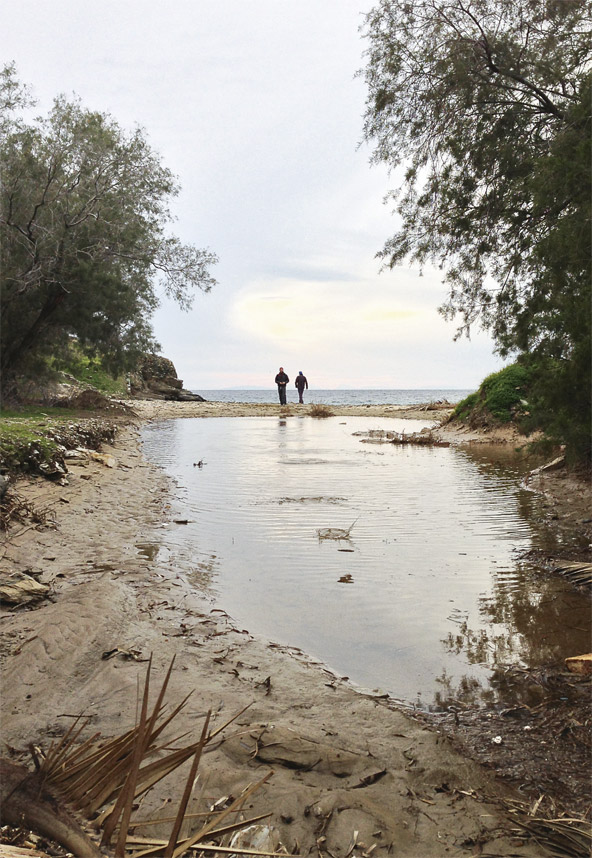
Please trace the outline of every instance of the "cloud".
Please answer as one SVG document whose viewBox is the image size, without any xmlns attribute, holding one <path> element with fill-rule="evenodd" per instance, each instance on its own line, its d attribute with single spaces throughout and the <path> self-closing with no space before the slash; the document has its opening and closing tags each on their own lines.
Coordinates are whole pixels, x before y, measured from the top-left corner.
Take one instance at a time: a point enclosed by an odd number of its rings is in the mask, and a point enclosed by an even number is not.
<svg viewBox="0 0 592 858">
<path fill-rule="evenodd" d="M 406 290 L 394 290 L 390 284 L 360 280 L 337 281 L 329 279 L 325 281 L 287 278 L 280 278 L 275 280 L 252 282 L 234 297 L 230 311 L 230 322 L 235 329 L 255 341 L 263 341 L 279 347 L 306 349 L 308 353 L 330 346 L 342 345 L 343 350 L 404 340 L 410 342 L 433 323 L 433 311 L 412 300 Z"/>
</svg>

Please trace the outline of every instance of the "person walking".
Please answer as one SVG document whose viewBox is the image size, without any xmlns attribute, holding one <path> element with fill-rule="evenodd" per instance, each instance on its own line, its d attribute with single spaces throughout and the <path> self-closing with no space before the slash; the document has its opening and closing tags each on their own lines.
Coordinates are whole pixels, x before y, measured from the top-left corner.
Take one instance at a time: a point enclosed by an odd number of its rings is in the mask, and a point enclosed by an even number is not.
<svg viewBox="0 0 592 858">
<path fill-rule="evenodd" d="M 303 404 L 303 393 L 304 389 L 308 389 L 308 383 L 307 379 L 303 374 L 300 370 L 295 382 L 295 387 L 297 388 L 299 397 L 299 404 Z"/>
<path fill-rule="evenodd" d="M 281 405 L 286 405 L 286 386 L 289 381 L 289 377 L 284 371 L 283 367 L 280 367 L 278 373 L 275 378 L 275 383 L 277 384 L 278 390 L 279 400 Z"/>
</svg>

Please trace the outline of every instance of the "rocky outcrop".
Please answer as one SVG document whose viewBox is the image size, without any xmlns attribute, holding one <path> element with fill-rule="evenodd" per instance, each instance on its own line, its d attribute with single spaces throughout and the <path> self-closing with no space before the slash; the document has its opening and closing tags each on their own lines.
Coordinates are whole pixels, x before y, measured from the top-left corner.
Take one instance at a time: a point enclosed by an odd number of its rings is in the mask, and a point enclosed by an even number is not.
<svg viewBox="0 0 592 858">
<path fill-rule="evenodd" d="M 205 401 L 201 396 L 184 389 L 182 380 L 177 377 L 177 373 L 173 363 L 169 359 L 152 354 L 146 354 L 140 360 L 137 371 L 131 374 L 129 380 L 131 398 L 144 399 L 178 401 Z"/>
</svg>

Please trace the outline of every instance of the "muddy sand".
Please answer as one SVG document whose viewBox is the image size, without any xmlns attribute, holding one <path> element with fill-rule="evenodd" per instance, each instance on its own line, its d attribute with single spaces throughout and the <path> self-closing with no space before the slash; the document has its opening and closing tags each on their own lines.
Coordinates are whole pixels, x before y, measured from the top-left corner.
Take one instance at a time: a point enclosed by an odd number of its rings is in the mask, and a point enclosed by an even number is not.
<svg viewBox="0 0 592 858">
<path fill-rule="evenodd" d="M 27 609 L 0 612 L 2 727 L 3 753 L 16 762 L 27 764 L 29 743 L 44 747 L 65 733 L 78 713 L 89 716 L 89 730 L 107 737 L 121 734 L 136 722 L 139 684 L 143 683 L 148 655 L 153 654 L 154 689 L 158 687 L 174 655 L 175 659 L 168 698 L 172 705 L 193 692 L 175 727 L 174 736 L 186 733 L 198 740 L 206 711 L 211 710 L 215 728 L 248 706 L 203 758 L 188 810 L 199 813 L 273 771 L 272 777 L 249 799 L 248 814 L 266 813 L 288 853 L 345 856 L 542 856 L 542 845 L 523 837 L 506 810 L 505 800 L 519 796 L 485 768 L 459 754 L 444 734 L 374 693 L 357 689 L 299 651 L 274 644 L 238 627 L 175 568 L 174 557 L 161 562 L 137 547 L 158 543 L 158 531 L 170 521 L 168 478 L 141 458 L 137 424 L 121 424 L 114 445 L 103 447 L 104 461 L 83 458 L 69 463 L 68 485 L 26 479 L 19 482 L 19 493 L 48 516 L 47 526 L 14 525 L 0 550 L 0 571 L 29 570 L 50 586 L 50 597 Z M 280 406 L 244 406 L 201 403 L 130 402 L 141 420 L 174 416 L 213 416 L 279 414 Z M 161 815 L 180 799 L 189 764 L 146 793 L 136 814 L 143 819 Z M 332 409 L 335 414 L 425 417 L 427 412 L 375 406 Z M 287 411 L 305 414 L 311 406 L 288 406 Z M 168 836 L 168 830 L 151 827 L 150 835 Z"/>
</svg>

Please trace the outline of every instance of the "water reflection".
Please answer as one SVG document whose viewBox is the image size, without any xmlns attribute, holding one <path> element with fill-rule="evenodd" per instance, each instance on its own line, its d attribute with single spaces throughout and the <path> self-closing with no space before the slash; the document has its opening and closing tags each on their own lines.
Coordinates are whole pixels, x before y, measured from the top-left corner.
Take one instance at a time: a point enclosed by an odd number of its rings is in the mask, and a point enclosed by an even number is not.
<svg viewBox="0 0 592 858">
<path fill-rule="evenodd" d="M 157 543 L 145 543 L 137 543 L 135 547 L 136 547 L 138 555 L 151 562 L 155 561 L 161 551 L 161 545 Z"/>
<path fill-rule="evenodd" d="M 412 428 L 407 421 L 370 419 L 223 418 L 208 420 L 175 420 L 147 426 L 143 435 L 147 454 L 173 474 L 178 486 L 178 515 L 189 523 L 166 531 L 166 543 L 179 563 L 185 555 L 196 586 L 208 587 L 240 625 L 274 640 L 298 646 L 365 687 L 376 687 L 425 707 L 446 706 L 449 699 L 493 699 L 504 690 L 497 678 L 502 664 L 534 665 L 586 650 L 590 626 L 588 602 L 560 580 L 538 576 L 528 564 L 516 562 L 516 554 L 547 538 L 536 496 L 520 488 L 521 476 L 532 465 L 503 449 L 462 451 L 451 449 L 364 445 L 352 433 L 361 429 Z M 349 541 L 318 538 L 319 530 L 348 528 L 357 519 Z M 205 469 L 191 467 L 197 457 L 209 463 Z"/>
</svg>

